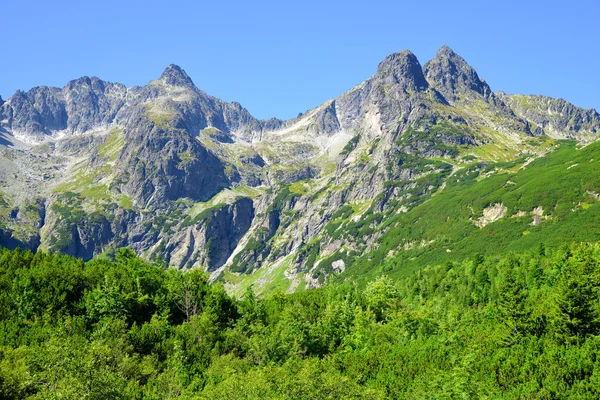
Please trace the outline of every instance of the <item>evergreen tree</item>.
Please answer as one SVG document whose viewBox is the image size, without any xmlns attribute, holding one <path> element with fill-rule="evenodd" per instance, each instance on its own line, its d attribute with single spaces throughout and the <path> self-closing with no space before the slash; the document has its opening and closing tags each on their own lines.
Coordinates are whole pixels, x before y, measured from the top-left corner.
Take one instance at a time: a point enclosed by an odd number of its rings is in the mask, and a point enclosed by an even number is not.
<svg viewBox="0 0 600 400">
<path fill-rule="evenodd" d="M 519 342 L 527 332 L 529 325 L 531 312 L 527 304 L 528 291 L 517 273 L 519 266 L 519 261 L 512 253 L 504 262 L 505 271 L 503 275 L 501 276 L 502 280 L 499 286 L 499 294 L 498 305 L 503 314 L 505 323 L 508 328 L 508 333 L 502 340 L 504 345 L 511 346 Z"/>
<path fill-rule="evenodd" d="M 598 334 L 600 327 L 597 306 L 598 301 L 600 248 L 596 245 L 581 245 L 570 248 L 569 256 L 563 267 L 557 284 L 555 329 L 559 339 L 567 341 L 576 341 L 590 335 Z"/>
</svg>

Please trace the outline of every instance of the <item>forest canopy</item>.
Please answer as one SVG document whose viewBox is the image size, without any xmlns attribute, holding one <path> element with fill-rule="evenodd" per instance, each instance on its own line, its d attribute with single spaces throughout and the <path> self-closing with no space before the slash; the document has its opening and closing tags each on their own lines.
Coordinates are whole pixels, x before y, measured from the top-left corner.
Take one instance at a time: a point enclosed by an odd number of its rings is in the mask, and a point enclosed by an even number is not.
<svg viewBox="0 0 600 400">
<path fill-rule="evenodd" d="M 541 399 L 600 398 L 600 328 L 598 292 L 600 285 L 600 245 L 583 243 L 550 250 L 540 246 L 533 252 L 491 258 L 476 254 L 461 262 L 431 266 L 396 281 L 383 275 L 362 287 L 349 282 L 289 295 L 277 292 L 258 299 L 250 289 L 241 300 L 230 297 L 220 283 L 209 284 L 207 276 L 199 270 L 184 272 L 145 262 L 128 249 L 118 249 L 115 260 L 97 259 L 87 262 L 64 255 L 0 249 L 0 397 L 7 399 L 85 398 L 94 399 L 172 398 L 199 399 L 264 398 L 280 399 L 355 398 L 374 399 L 537 398 Z"/>
</svg>

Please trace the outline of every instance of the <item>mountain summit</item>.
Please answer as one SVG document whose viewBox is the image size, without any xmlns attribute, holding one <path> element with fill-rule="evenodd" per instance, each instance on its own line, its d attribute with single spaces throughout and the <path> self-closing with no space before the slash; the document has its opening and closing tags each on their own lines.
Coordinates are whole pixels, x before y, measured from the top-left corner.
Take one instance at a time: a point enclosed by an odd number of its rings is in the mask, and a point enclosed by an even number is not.
<svg viewBox="0 0 600 400">
<path fill-rule="evenodd" d="M 388 55 L 378 66 L 378 73 L 385 77 L 385 81 L 389 84 L 397 84 L 409 90 L 423 90 L 427 88 L 428 84 L 423 74 L 422 68 L 416 56 L 408 50 Z"/>
<path fill-rule="evenodd" d="M 424 71 L 427 81 L 447 99 L 450 103 L 454 103 L 465 96 L 471 96 L 473 92 L 485 97 L 492 93 L 491 89 L 486 82 L 480 79 L 476 71 L 461 57 L 452 50 L 448 46 L 444 45 L 439 49 L 434 58 L 424 65 Z"/>
<path fill-rule="evenodd" d="M 175 64 L 171 64 L 165 69 L 160 78 L 164 82 L 169 85 L 178 86 L 190 87 L 194 87 L 194 84 L 192 80 L 182 68 Z"/>
</svg>

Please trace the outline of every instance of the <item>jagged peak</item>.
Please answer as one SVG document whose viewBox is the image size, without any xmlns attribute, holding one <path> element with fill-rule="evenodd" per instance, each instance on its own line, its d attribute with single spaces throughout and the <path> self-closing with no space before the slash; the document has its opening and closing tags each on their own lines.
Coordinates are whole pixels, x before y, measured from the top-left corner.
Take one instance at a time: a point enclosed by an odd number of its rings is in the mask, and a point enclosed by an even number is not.
<svg viewBox="0 0 600 400">
<path fill-rule="evenodd" d="M 471 76 L 475 80 L 485 82 L 484 80 L 480 78 L 475 70 L 466 60 L 447 45 L 443 45 L 437 52 L 435 56 L 432 60 L 425 64 L 426 66 L 431 63 L 440 62 L 455 66 L 459 71 Z"/>
<path fill-rule="evenodd" d="M 444 44 L 438 50 L 436 54 L 436 57 L 461 57 L 456 53 L 455 53 L 453 49 L 452 49 L 448 46 Z"/>
<path fill-rule="evenodd" d="M 5 101 L 2 103 L 8 105 L 18 104 L 26 102 L 31 102 L 31 97 L 36 93 L 50 90 L 50 87 L 44 86 L 37 86 L 32 88 L 27 91 L 21 89 L 17 89 L 14 94 Z M 56 88 L 57 91 L 61 89 Z"/>
<path fill-rule="evenodd" d="M 434 58 L 426 63 L 423 68 L 425 76 L 430 85 L 440 91 L 443 95 L 451 100 L 461 97 L 461 90 L 465 89 L 474 91 L 484 96 L 491 94 L 491 90 L 486 82 L 478 76 L 477 72 L 459 55 L 446 45 L 443 45 L 437 52 Z"/>
<path fill-rule="evenodd" d="M 404 50 L 400 52 L 391 54 L 384 59 L 378 66 L 378 74 L 385 76 L 393 76 L 398 83 L 402 83 L 417 89 L 424 89 L 428 87 L 428 84 L 423 74 L 423 70 L 416 56 L 410 50 Z"/>
<path fill-rule="evenodd" d="M 420 67 L 419 61 L 415 55 L 411 51 L 407 50 L 403 50 L 403 51 L 391 54 L 386 57 L 383 61 L 379 63 L 378 68 L 378 72 L 383 73 L 390 71 L 392 69 L 404 68 L 408 67 L 411 68 L 418 65 Z"/>
<path fill-rule="evenodd" d="M 193 87 L 194 85 L 193 81 L 181 67 L 175 64 L 171 64 L 165 69 L 160 78 L 160 80 L 164 81 L 166 84 L 176 86 Z"/>
<path fill-rule="evenodd" d="M 67 86 L 71 85 L 84 84 L 91 84 L 91 78 L 88 76 L 82 76 L 82 77 L 72 80 L 67 83 Z"/>
<path fill-rule="evenodd" d="M 2 96 L 0 96 L 0 108 L 5 102 L 2 98 Z"/>
<path fill-rule="evenodd" d="M 84 76 L 77 79 L 68 82 L 64 89 L 71 90 L 75 88 L 86 87 L 86 86 L 95 89 L 104 90 L 105 86 L 105 82 L 101 79 L 95 76 L 90 77 Z"/>
<path fill-rule="evenodd" d="M 21 89 L 17 89 L 13 95 L 7 99 L 6 103 L 10 103 L 18 99 L 25 99 L 26 97 L 26 93 Z"/>
<path fill-rule="evenodd" d="M 414 63 L 414 62 L 418 63 L 418 60 L 414 53 L 409 50 L 402 50 L 402 51 L 391 54 L 384 58 L 384 59 L 379 65 L 378 69 L 381 70 L 385 68 L 390 65 L 401 63 Z"/>
</svg>

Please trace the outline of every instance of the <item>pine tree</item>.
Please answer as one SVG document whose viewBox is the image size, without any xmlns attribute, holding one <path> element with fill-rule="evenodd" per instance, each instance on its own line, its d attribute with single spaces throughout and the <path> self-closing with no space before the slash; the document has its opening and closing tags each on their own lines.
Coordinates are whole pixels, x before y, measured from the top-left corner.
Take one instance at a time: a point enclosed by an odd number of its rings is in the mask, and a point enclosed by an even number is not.
<svg viewBox="0 0 600 400">
<path fill-rule="evenodd" d="M 503 343 L 509 347 L 519 342 L 523 336 L 527 334 L 530 321 L 531 312 L 527 304 L 528 292 L 524 284 L 517 274 L 519 263 L 514 255 L 509 255 L 505 262 L 507 268 L 503 276 L 503 280 L 500 285 L 499 290 L 499 294 L 498 305 L 505 317 L 504 321 L 508 328 L 508 332 L 507 336 L 503 338 Z"/>
<path fill-rule="evenodd" d="M 599 247 L 585 244 L 572 248 L 569 257 L 562 269 L 557 285 L 556 306 L 557 314 L 554 323 L 558 338 L 565 341 L 575 341 L 600 332 L 600 327 L 596 305 L 598 301 L 599 275 L 598 271 L 599 255 Z"/>
</svg>

